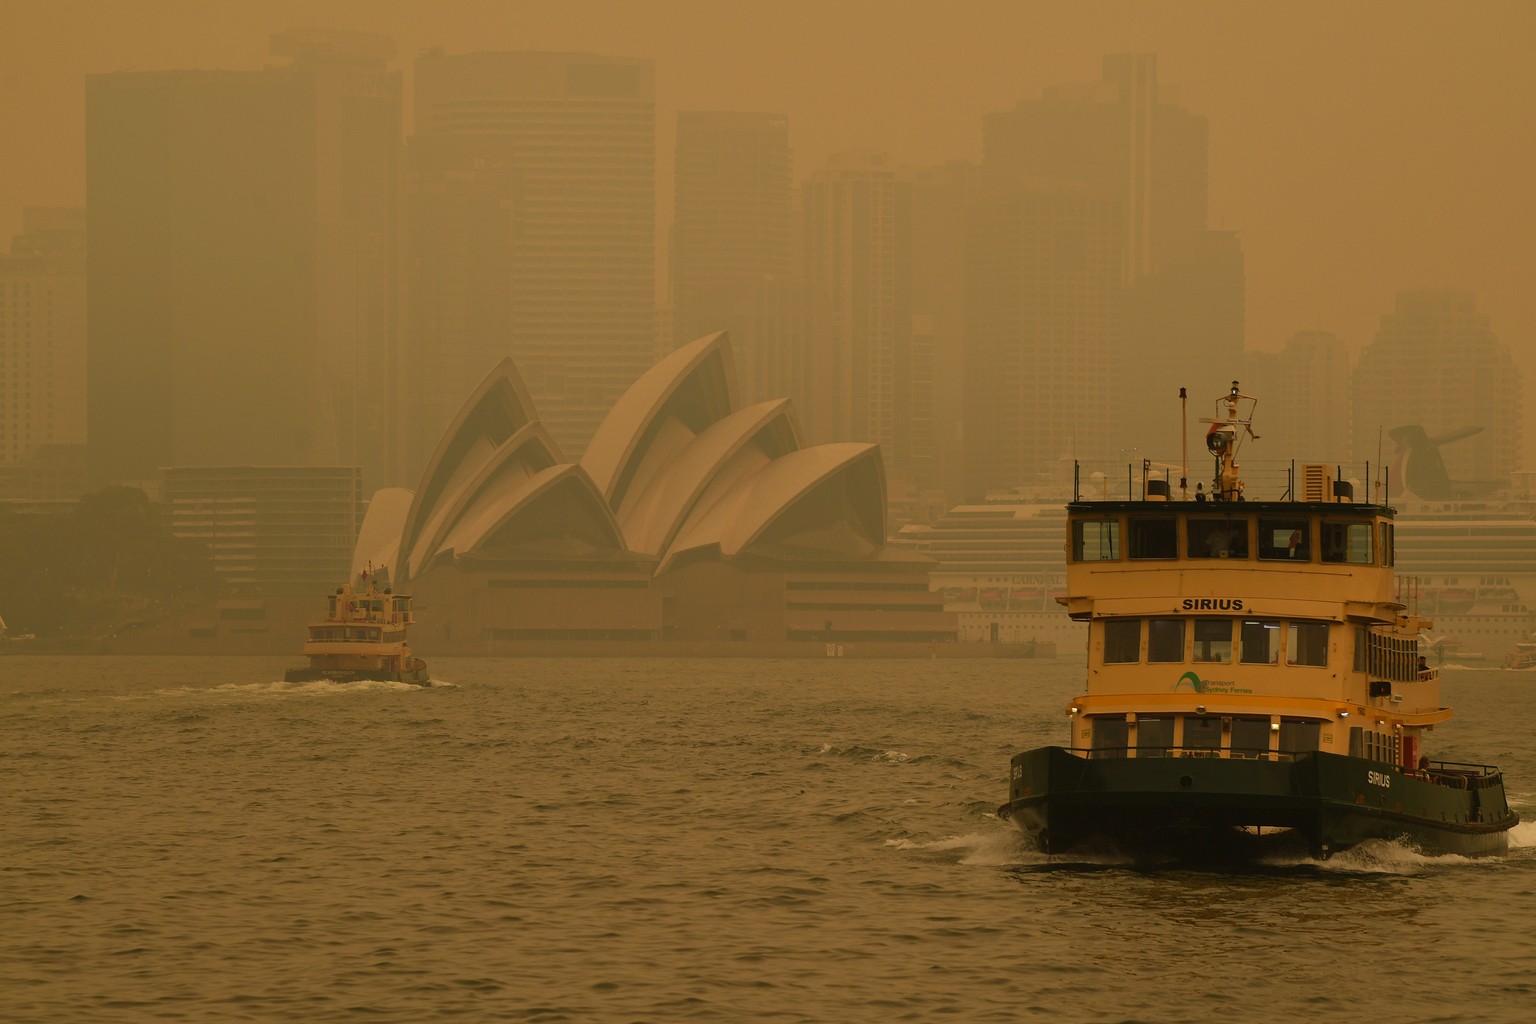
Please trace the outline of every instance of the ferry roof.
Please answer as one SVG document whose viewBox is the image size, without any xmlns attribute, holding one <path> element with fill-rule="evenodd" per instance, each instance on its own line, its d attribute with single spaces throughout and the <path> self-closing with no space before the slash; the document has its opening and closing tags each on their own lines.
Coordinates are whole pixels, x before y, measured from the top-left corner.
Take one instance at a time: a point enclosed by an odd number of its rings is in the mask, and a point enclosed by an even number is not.
<svg viewBox="0 0 1536 1024">
<path fill-rule="evenodd" d="M 1234 502 L 1226 501 L 1090 499 L 1067 502 L 1068 511 L 1075 514 L 1113 512 L 1206 514 L 1308 514 L 1395 518 L 1396 509 L 1391 506 L 1375 503 L 1249 500 Z"/>
</svg>

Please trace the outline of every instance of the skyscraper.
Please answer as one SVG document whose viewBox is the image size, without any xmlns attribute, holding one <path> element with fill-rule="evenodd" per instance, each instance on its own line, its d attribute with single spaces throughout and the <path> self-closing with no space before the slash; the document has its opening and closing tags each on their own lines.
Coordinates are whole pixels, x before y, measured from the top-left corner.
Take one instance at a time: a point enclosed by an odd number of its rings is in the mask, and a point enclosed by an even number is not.
<svg viewBox="0 0 1536 1024">
<path fill-rule="evenodd" d="M 1144 425 L 1137 434 L 1143 457 L 1166 459 L 1177 450 L 1177 388 L 1186 385 L 1193 396 L 1224 389 L 1240 367 L 1244 333 L 1244 263 L 1240 240 L 1235 233 L 1207 231 L 1208 128 L 1205 118 L 1178 105 L 1170 88 L 1158 82 L 1155 54 L 1118 54 L 1105 57 L 1100 81 L 1058 87 L 985 120 L 985 170 L 993 187 L 1071 182 L 1120 207 L 1122 214 L 1122 280 L 1126 289 L 1119 301 L 1116 360 L 1125 386 L 1110 399 L 1125 421 Z"/>
<path fill-rule="evenodd" d="M 818 442 L 838 440 L 874 441 L 882 445 L 889 479 L 899 480 L 910 473 L 911 317 L 911 184 L 884 155 L 837 155 L 803 184 L 806 283 L 814 336 L 810 359 L 811 397 L 805 418 L 809 432 Z"/>
<path fill-rule="evenodd" d="M 1389 431 L 1398 426 L 1421 426 L 1432 439 L 1479 427 L 1478 432 L 1443 445 L 1440 451 L 1450 480 L 1507 486 L 1513 473 L 1522 468 L 1522 395 L 1519 371 L 1508 348 L 1493 335 L 1487 314 L 1476 311 L 1473 293 L 1449 288 L 1400 290 L 1393 311 L 1384 315 L 1374 340 L 1364 349 L 1354 371 L 1353 460 L 1359 462 L 1393 457 Z"/>
<path fill-rule="evenodd" d="M 1350 462 L 1351 442 L 1350 358 L 1345 342 L 1329 331 L 1303 331 L 1293 334 L 1278 352 L 1248 351 L 1239 374 L 1243 391 L 1258 398 L 1256 429 L 1262 440 L 1248 449 L 1248 460 L 1281 460 L 1338 465 Z M 1213 416 L 1217 394 L 1192 396 L 1191 416 Z M 1376 454 L 1367 456 L 1375 463 Z"/>
<path fill-rule="evenodd" d="M 925 442 L 931 458 L 927 472 L 917 471 L 918 484 L 941 490 L 952 505 L 965 492 L 964 423 L 964 367 L 966 360 L 967 255 L 970 225 L 981 187 L 981 167 L 970 162 L 955 161 L 916 171 L 913 183 L 912 303 L 915 321 L 914 339 L 925 334 L 930 338 L 931 394 L 927 401 L 930 435 Z M 919 427 L 914 426 L 914 439 L 922 446 Z"/>
<path fill-rule="evenodd" d="M 511 52 L 448 55 L 439 50 L 423 54 L 416 64 L 413 223 L 409 258 L 418 308 L 408 339 L 410 378 L 427 382 L 415 411 L 430 439 L 456 411 L 446 396 L 464 394 L 502 357 L 514 356 L 551 432 L 571 455 L 579 453 L 612 403 L 650 365 L 655 331 L 655 142 L 654 73 L 651 60 L 579 54 Z M 489 265 L 466 282 L 456 267 L 470 270 L 484 252 Z M 474 209 L 485 210 L 489 223 L 473 223 Z M 455 236 L 473 248 L 456 251 Z"/>
<path fill-rule="evenodd" d="M 674 343 L 683 344 L 715 331 L 730 330 L 743 395 L 751 400 L 783 393 L 784 381 L 767 379 L 793 339 L 782 334 L 759 335 L 759 329 L 784 318 L 763 308 L 763 303 L 789 294 L 784 286 L 794 273 L 791 169 L 786 117 L 777 114 L 687 111 L 679 113 L 676 145 L 674 222 L 670 242 Z"/>
<path fill-rule="evenodd" d="M 1051 87 L 1042 97 L 1021 102 L 1011 111 L 986 116 L 984 125 L 985 161 L 990 175 L 1018 180 L 1037 179 L 1079 182 L 1122 206 L 1126 280 L 1134 281 L 1185 255 L 1207 224 L 1207 121 L 1172 102 L 1169 88 L 1158 84 L 1156 54 L 1117 54 L 1104 57 L 1100 82 Z"/>
<path fill-rule="evenodd" d="M 391 481 L 394 450 L 390 431 L 397 375 L 399 74 L 386 68 L 394 44 L 380 36 L 306 31 L 274 36 L 274 51 L 292 58 L 290 66 L 255 71 L 171 71 L 87 76 L 87 204 L 93 223 L 88 259 L 90 447 L 94 482 L 154 482 L 159 467 L 201 464 L 360 465 L 370 488 Z"/>
<path fill-rule="evenodd" d="M 966 315 L 965 410 L 966 496 L 976 498 L 1020 488 L 1058 498 L 1070 491 L 1072 458 L 1102 465 L 1130 435 L 1121 432 L 1117 398 L 1121 382 L 1119 347 L 1121 275 L 1124 252 L 1122 206 L 1083 185 L 1032 187 L 993 182 L 980 201 L 972 221 L 968 268 L 971 284 Z"/>
<path fill-rule="evenodd" d="M 24 234 L 13 238 L 9 256 L 0 256 L 0 465 L 17 465 L 29 461 L 45 446 L 84 445 L 86 437 L 85 375 L 85 264 L 86 230 L 84 209 L 33 208 L 24 210 Z"/>
</svg>

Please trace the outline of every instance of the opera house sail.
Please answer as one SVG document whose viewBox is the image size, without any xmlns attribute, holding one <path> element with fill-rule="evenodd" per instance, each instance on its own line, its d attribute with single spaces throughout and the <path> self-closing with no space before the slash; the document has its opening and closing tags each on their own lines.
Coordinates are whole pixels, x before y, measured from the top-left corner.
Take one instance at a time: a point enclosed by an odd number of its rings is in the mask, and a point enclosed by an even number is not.
<svg viewBox="0 0 1536 1024">
<path fill-rule="evenodd" d="M 382 490 L 371 503 L 354 556 L 357 565 L 387 565 L 415 591 L 421 642 L 455 653 L 495 655 L 525 641 L 803 641 L 928 644 L 956 639 L 955 620 L 929 586 L 930 559 L 886 545 L 886 481 L 878 445 L 859 442 L 803 446 L 794 406 L 785 398 L 738 408 L 734 361 L 726 334 L 719 332 L 680 347 L 643 374 L 610 409 L 579 462 L 569 462 L 542 423 L 512 360 L 503 360 L 466 401 L 442 437 L 414 492 Z"/>
</svg>

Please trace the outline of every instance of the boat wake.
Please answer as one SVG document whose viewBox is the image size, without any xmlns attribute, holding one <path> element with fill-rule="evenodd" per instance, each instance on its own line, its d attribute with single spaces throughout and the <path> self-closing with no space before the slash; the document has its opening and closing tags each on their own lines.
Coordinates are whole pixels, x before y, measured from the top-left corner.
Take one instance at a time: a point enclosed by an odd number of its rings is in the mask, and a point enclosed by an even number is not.
<svg viewBox="0 0 1536 1024">
<path fill-rule="evenodd" d="M 969 866 L 1005 867 L 1048 862 L 1049 858 L 1033 850 L 1031 844 L 1018 831 L 997 829 L 981 832 L 946 837 L 930 841 L 895 839 L 885 842 L 887 847 L 933 860 Z"/>
<path fill-rule="evenodd" d="M 1078 872 L 1120 868 L 1136 871 L 1186 869 L 1231 873 L 1317 875 L 1414 875 L 1437 869 L 1498 864 L 1500 857 L 1470 857 L 1454 854 L 1427 854 L 1403 841 L 1371 840 L 1320 861 L 1302 853 L 1274 853 L 1255 859 L 1193 863 L 1177 860 L 1152 863 L 1139 862 L 1112 849 L 1074 851 L 1070 854 L 1047 855 L 1037 850 L 1027 838 L 1014 830 L 991 830 L 926 840 L 887 839 L 886 847 L 929 860 L 965 866 L 1004 868 L 1029 873 L 1044 871 Z M 1510 853 L 1521 856 L 1536 848 L 1536 821 L 1519 824 L 1510 834 Z"/>
<path fill-rule="evenodd" d="M 362 693 L 399 692 L 422 690 L 423 686 L 411 683 L 372 680 L 351 682 L 337 682 L 327 681 L 293 682 L 278 681 L 251 683 L 227 683 L 209 687 L 175 687 L 154 691 L 156 696 L 183 697 L 202 695 L 272 697 L 301 697 L 320 698 Z M 446 685 L 434 682 L 434 686 Z"/>
</svg>

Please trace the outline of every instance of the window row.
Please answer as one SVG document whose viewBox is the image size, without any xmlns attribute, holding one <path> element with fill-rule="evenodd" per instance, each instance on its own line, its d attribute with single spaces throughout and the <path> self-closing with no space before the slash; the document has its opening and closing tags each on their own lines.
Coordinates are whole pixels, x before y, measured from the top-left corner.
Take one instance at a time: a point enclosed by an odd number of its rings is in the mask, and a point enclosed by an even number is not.
<svg viewBox="0 0 1536 1024">
<path fill-rule="evenodd" d="M 1265 665 L 1278 664 L 1283 649 L 1287 665 L 1326 666 L 1328 662 L 1328 622 L 1219 618 L 1116 618 L 1103 621 L 1103 664 L 1158 663 L 1232 663 L 1235 646 L 1239 663 Z"/>
<path fill-rule="evenodd" d="M 1125 542 L 1122 547 L 1122 522 L 1118 519 L 1073 519 L 1071 526 L 1072 559 L 1077 562 L 1118 561 L 1124 555 L 1132 560 L 1189 558 L 1246 559 L 1255 555 L 1262 560 L 1370 564 L 1393 565 L 1394 523 L 1324 518 L 1316 522 L 1306 517 L 1267 517 L 1129 516 L 1124 523 Z"/>
<path fill-rule="evenodd" d="M 1319 750 L 1321 723 L 1315 720 L 1283 718 L 1276 724 L 1268 717 L 1206 715 L 1140 715 L 1133 716 L 1091 716 L 1090 744 L 1092 757 L 1125 757 L 1128 751 L 1134 751 L 1137 757 L 1212 756 L 1223 753 L 1233 756 L 1259 757 L 1273 752 L 1288 755 Z"/>
</svg>

